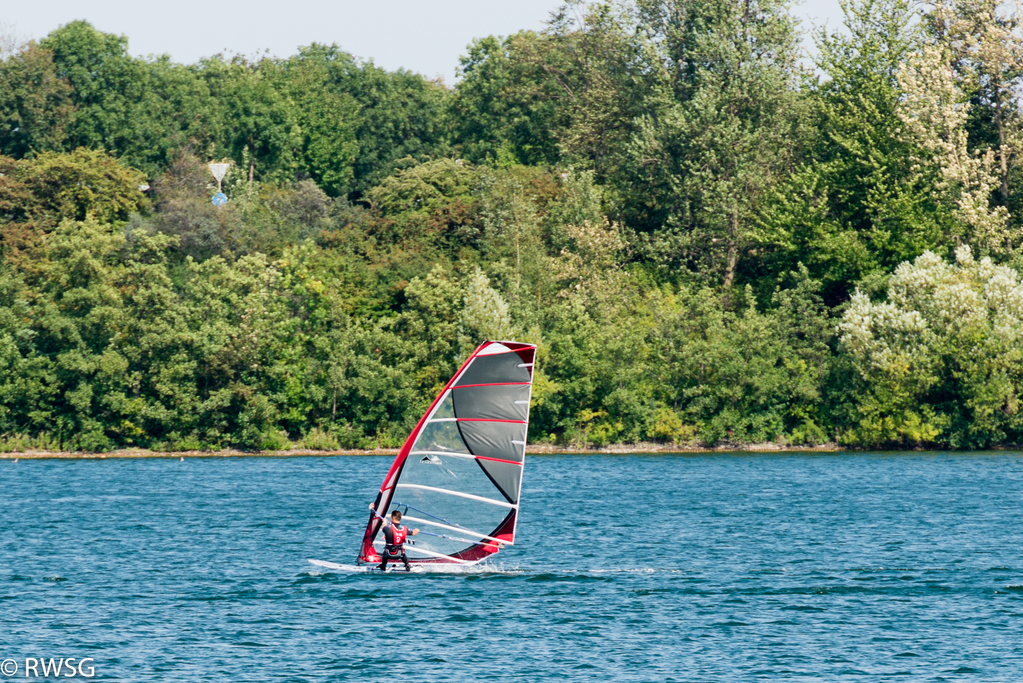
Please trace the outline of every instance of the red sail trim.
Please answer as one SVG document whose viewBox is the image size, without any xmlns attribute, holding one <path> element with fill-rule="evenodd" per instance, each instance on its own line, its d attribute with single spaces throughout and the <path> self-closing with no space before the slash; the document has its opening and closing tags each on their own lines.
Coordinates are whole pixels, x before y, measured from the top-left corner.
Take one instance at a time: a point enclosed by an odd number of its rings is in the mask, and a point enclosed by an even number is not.
<svg viewBox="0 0 1023 683">
<path fill-rule="evenodd" d="M 467 549 L 451 555 L 454 559 L 470 562 L 478 562 L 488 558 L 500 550 L 499 543 L 492 541 L 485 541 L 474 545 Z M 489 536 L 510 542 L 514 542 L 514 533 L 517 517 L 517 510 L 511 510 L 509 514 Z M 411 562 L 417 564 L 448 564 L 451 562 L 444 558 L 410 558 Z"/>
<path fill-rule="evenodd" d="M 523 466 L 522 462 L 510 460 L 496 458 L 484 456 L 473 456 L 477 459 L 485 460 L 504 463 L 512 464 L 516 465 Z"/>
<path fill-rule="evenodd" d="M 489 541 L 475 546 L 452 556 L 465 561 L 480 561 L 487 558 L 501 550 L 499 544 L 493 541 Z M 512 510 L 502 523 L 489 535 L 495 538 L 504 538 L 510 542 L 514 542 L 514 533 L 517 516 L 517 510 Z"/>
<path fill-rule="evenodd" d="M 493 386 L 527 385 L 529 385 L 533 382 L 507 382 L 503 383 L 491 383 L 481 384 L 459 385 L 453 389 L 458 389 L 474 387 Z"/>
<path fill-rule="evenodd" d="M 510 348 L 505 351 L 499 351 L 491 353 L 481 354 L 487 356 L 495 356 L 510 353 L 518 353 L 524 349 L 522 348 L 529 348 L 530 345 L 525 346 L 525 347 L 517 349 L 510 349 Z M 504 343 L 500 342 L 489 342 L 492 343 Z"/>
</svg>

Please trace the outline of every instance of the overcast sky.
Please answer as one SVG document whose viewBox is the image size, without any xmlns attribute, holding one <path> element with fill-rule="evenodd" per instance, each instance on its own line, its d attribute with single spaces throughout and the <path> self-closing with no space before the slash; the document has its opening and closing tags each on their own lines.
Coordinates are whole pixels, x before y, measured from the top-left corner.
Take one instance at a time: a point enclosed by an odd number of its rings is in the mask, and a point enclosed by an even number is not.
<svg viewBox="0 0 1023 683">
<path fill-rule="evenodd" d="M 84 18 L 104 32 L 127 35 L 132 55 L 170 54 L 176 62 L 189 63 L 218 52 L 239 53 L 250 56 L 268 49 L 272 55 L 289 56 L 299 47 L 313 43 L 336 43 L 345 50 L 389 70 L 404 68 L 453 83 L 459 57 L 472 39 L 489 35 L 507 35 L 523 29 L 540 29 L 552 10 L 561 4 L 560 0 L 388 0 L 381 2 L 330 0 L 173 0 L 169 2 L 143 2 L 139 0 L 5 0 L 0 21 L 22 38 L 41 38 L 61 24 Z M 841 16 L 837 0 L 807 0 L 795 10 L 804 21 L 838 27 Z"/>
</svg>

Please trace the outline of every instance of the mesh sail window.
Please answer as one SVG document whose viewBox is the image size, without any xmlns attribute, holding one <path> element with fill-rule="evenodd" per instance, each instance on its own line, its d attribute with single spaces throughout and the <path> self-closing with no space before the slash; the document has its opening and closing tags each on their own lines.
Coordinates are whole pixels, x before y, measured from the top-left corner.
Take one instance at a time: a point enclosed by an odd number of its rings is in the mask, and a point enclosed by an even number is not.
<svg viewBox="0 0 1023 683">
<path fill-rule="evenodd" d="M 473 564 L 489 557 L 505 545 L 514 544 L 524 463 L 535 352 L 535 345 L 513 342 L 487 342 L 480 345 L 454 375 L 413 430 L 388 472 L 373 507 L 386 517 L 395 509 L 402 510 L 404 525 L 421 530 L 412 543 L 404 548 L 412 563 L 452 563 Z M 381 519 L 371 514 L 364 536 L 358 562 L 379 562 L 382 545 Z"/>
</svg>

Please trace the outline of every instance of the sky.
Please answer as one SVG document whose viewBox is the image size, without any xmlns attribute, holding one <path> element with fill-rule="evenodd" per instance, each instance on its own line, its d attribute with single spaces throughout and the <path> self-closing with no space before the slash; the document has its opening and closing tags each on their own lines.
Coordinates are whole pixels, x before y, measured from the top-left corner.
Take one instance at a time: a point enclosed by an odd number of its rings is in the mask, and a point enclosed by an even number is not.
<svg viewBox="0 0 1023 683">
<path fill-rule="evenodd" d="M 6 0 L 0 18 L 3 28 L 24 39 L 40 39 L 63 23 L 84 18 L 103 32 L 127 35 L 132 55 L 169 54 L 178 63 L 193 63 L 202 57 L 223 52 L 253 56 L 266 50 L 274 56 L 287 57 L 309 43 L 337 43 L 342 49 L 391 71 L 402 67 L 453 84 L 459 57 L 474 38 L 509 34 L 526 29 L 538 30 L 562 0 L 387 0 L 379 3 L 362 0 L 173 0 L 169 2 L 146 2 L 122 0 Z M 807 25 L 824 23 L 837 28 L 841 18 L 837 0 L 806 0 L 793 10 Z"/>
</svg>

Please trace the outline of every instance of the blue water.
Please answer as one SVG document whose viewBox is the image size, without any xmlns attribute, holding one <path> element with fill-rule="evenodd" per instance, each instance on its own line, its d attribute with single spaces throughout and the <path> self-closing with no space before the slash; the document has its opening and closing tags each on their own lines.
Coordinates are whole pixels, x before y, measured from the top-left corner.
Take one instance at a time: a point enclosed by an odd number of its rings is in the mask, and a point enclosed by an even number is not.
<svg viewBox="0 0 1023 683">
<path fill-rule="evenodd" d="M 49 461 L 0 461 L 0 659 L 92 657 L 96 680 L 149 681 L 567 681 L 883 681 L 1017 681 L 1023 679 L 1023 537 L 1019 529 L 1023 482 L 1023 454 L 718 455 L 531 457 L 527 465 L 518 543 L 485 568 L 460 574 L 373 575 L 333 573 L 308 565 L 307 558 L 352 562 L 370 503 L 391 459 L 379 457 Z"/>
</svg>

